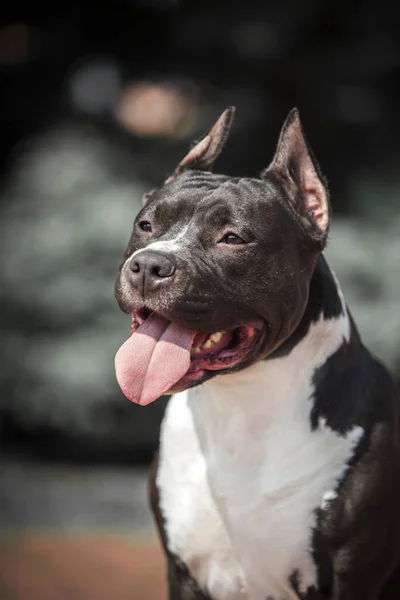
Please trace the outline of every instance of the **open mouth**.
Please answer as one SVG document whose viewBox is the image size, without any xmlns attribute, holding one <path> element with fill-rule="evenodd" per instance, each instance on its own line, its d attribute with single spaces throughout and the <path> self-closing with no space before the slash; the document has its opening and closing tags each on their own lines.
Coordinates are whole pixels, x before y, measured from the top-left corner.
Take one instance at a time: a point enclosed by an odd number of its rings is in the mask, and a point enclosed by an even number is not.
<svg viewBox="0 0 400 600">
<path fill-rule="evenodd" d="M 242 361 L 256 345 L 262 333 L 263 325 L 259 322 L 250 323 L 237 328 L 209 333 L 199 332 L 170 321 L 164 317 L 146 308 L 140 308 L 132 313 L 132 335 L 121 347 L 117 353 L 115 362 L 117 379 L 124 394 L 131 400 L 140 404 L 148 404 L 167 392 L 185 388 L 202 379 L 208 371 L 216 371 L 230 368 Z"/>
</svg>

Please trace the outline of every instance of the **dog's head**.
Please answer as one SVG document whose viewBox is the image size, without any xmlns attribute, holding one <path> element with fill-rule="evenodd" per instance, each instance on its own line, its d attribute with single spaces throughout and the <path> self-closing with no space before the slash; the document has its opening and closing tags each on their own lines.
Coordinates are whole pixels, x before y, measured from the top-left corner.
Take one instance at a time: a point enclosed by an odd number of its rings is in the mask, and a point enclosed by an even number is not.
<svg viewBox="0 0 400 600">
<path fill-rule="evenodd" d="M 256 178 L 237 178 L 210 173 L 212 166 L 228 136 L 235 109 L 229 108 L 221 116 L 208 134 L 186 156 L 162 186 L 146 195 L 143 207 L 137 217 L 116 285 L 116 296 L 122 311 L 132 314 L 132 336 L 118 351 L 116 359 L 117 378 L 126 397 L 145 405 L 168 391 L 178 391 L 201 383 L 217 374 L 238 371 L 269 355 L 294 332 L 301 319 L 307 304 L 310 280 L 319 254 L 325 246 L 329 222 L 329 203 L 326 185 L 303 134 L 298 111 L 293 109 L 284 124 L 272 163 Z"/>
</svg>

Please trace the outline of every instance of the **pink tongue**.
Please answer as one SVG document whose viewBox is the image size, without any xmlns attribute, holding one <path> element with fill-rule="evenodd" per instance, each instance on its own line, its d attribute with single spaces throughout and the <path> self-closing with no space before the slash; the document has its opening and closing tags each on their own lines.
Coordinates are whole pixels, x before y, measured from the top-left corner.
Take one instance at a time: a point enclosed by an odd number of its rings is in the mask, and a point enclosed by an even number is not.
<svg viewBox="0 0 400 600">
<path fill-rule="evenodd" d="M 129 400 L 144 405 L 148 404 L 158 398 L 167 391 L 185 375 L 190 365 L 190 349 L 196 332 L 171 322 L 167 319 L 153 312 L 120 348 L 117 353 L 115 359 L 116 377 L 122 391 Z"/>
</svg>

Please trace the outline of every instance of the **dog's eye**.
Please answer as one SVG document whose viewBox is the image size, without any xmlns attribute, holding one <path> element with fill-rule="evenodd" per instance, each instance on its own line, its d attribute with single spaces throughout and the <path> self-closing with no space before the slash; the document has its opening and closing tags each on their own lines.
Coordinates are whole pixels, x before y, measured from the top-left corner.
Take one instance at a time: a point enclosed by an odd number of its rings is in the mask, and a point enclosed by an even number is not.
<svg viewBox="0 0 400 600">
<path fill-rule="evenodd" d="M 146 232 L 150 232 L 152 231 L 152 227 L 150 222 L 146 221 L 140 221 L 139 224 L 138 223 L 140 229 Z"/>
<path fill-rule="evenodd" d="M 236 234 L 229 232 L 221 239 L 219 243 L 222 243 L 231 245 L 235 245 L 244 244 L 245 242 L 241 237 Z"/>
</svg>

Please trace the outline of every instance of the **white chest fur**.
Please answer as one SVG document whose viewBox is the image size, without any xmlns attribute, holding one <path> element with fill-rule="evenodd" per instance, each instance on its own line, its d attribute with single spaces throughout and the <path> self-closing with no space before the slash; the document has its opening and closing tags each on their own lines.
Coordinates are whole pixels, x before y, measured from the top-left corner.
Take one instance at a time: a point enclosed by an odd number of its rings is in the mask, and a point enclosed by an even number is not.
<svg viewBox="0 0 400 600">
<path fill-rule="evenodd" d="M 199 584 L 214 600 L 266 600 L 269 596 L 277 600 L 291 600 L 297 598 L 289 583 L 289 576 L 297 569 L 301 590 L 316 583 L 315 567 L 310 551 L 312 529 L 315 522 L 315 511 L 336 488 L 362 434 L 361 428 L 355 428 L 345 436 L 340 436 L 321 421 L 316 431 L 311 431 L 309 418 L 313 395 L 312 375 L 318 365 L 323 364 L 349 334 L 347 315 L 330 321 L 319 320 L 287 357 L 259 363 L 235 375 L 217 377 L 195 390 L 177 395 L 170 401 L 162 428 L 159 471 L 157 481 L 160 491 L 160 506 L 164 517 L 169 548 L 183 560 Z"/>
</svg>

